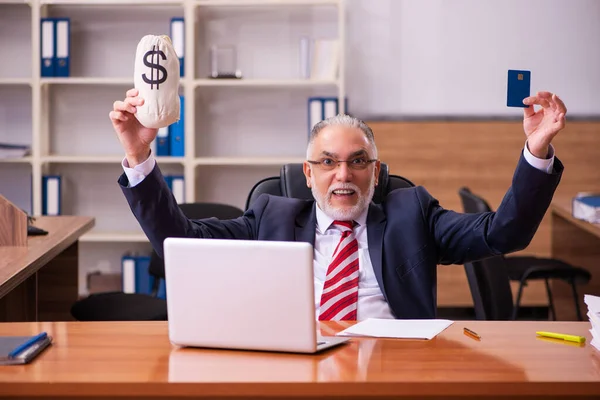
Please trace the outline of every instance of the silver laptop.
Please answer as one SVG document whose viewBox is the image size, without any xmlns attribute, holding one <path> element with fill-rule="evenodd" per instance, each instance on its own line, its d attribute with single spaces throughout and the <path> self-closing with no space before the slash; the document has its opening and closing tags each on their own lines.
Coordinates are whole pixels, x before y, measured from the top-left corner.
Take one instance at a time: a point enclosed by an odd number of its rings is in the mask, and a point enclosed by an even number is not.
<svg viewBox="0 0 600 400">
<path fill-rule="evenodd" d="M 314 300 L 313 249 L 309 243 L 300 242 L 252 241 L 242 240 L 167 238 L 164 242 L 169 338 L 172 343 L 180 346 L 313 353 L 346 342 L 348 338 L 318 336 Z"/>
</svg>

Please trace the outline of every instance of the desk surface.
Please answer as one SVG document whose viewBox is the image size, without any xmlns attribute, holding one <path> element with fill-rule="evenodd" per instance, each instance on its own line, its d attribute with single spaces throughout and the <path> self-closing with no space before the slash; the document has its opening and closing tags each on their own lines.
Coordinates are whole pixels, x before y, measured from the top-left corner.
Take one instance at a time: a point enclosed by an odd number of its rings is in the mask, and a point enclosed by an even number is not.
<svg viewBox="0 0 600 400">
<path fill-rule="evenodd" d="M 123 397 L 136 396 L 224 396 L 238 397 L 295 395 L 301 397 L 353 396 L 378 397 L 409 395 L 458 395 L 462 396 L 503 395 L 577 395 L 600 396 L 600 353 L 590 345 L 589 322 L 516 322 L 458 321 L 432 340 L 352 339 L 351 343 L 314 355 L 305 355 L 201 349 L 179 349 L 169 344 L 167 322 L 61 322 L 0 324 L 0 335 L 28 335 L 46 331 L 54 337 L 54 344 L 29 365 L 23 366 L 0 367 L 0 395 L 27 396 L 64 396 L 68 394 Z M 587 336 L 587 343 L 582 346 L 556 340 L 536 338 L 535 330 L 546 330 Z M 321 323 L 321 332 L 326 335 L 339 331 L 350 324 Z M 483 340 L 477 341 L 463 334 L 464 325 L 480 334 Z"/>
<path fill-rule="evenodd" d="M 80 236 L 92 228 L 94 224 L 94 218 L 77 216 L 61 216 L 53 217 L 36 217 L 35 225 L 48 231 L 49 235 L 41 236 L 29 236 L 27 247 L 0 247 L 0 297 L 5 295 L 36 272 L 50 260 L 72 244 L 77 241 Z"/>
<path fill-rule="evenodd" d="M 568 221 L 574 225 L 600 238 L 600 224 L 593 224 L 586 221 L 580 220 L 572 216 L 572 198 L 559 198 L 553 200 L 551 204 L 551 209 L 553 213 Z"/>
</svg>

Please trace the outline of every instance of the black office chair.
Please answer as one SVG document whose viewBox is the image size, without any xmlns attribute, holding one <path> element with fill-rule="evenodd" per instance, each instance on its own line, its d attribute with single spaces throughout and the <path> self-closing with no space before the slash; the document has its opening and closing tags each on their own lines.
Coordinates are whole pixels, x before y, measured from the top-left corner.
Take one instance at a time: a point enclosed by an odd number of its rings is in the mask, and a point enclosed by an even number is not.
<svg viewBox="0 0 600 400">
<path fill-rule="evenodd" d="M 306 186 L 306 181 L 301 163 L 295 163 L 282 166 L 279 177 L 276 176 L 265 178 L 254 185 L 247 198 L 245 207 L 246 211 L 254 201 L 263 193 L 286 197 L 311 200 L 313 197 L 311 189 Z M 403 177 L 396 175 L 389 175 L 388 167 L 385 163 L 381 163 L 378 185 L 376 186 L 373 198 L 373 202 L 378 204 L 382 203 L 388 193 L 396 189 L 416 186 L 411 181 Z"/>
<path fill-rule="evenodd" d="M 516 319 L 512 313 L 517 309 L 513 304 L 512 289 L 511 291 L 510 282 L 506 269 L 504 259 L 501 255 L 489 258 L 464 264 L 465 271 L 472 296 L 474 305 L 475 316 L 477 320 L 511 320 Z"/>
<path fill-rule="evenodd" d="M 167 320 L 167 304 L 165 300 L 156 297 L 161 279 L 165 279 L 165 270 L 164 261 L 153 250 L 148 269 L 149 274 L 154 277 L 154 281 L 151 295 L 134 293 L 112 292 L 93 294 L 84 299 L 75 302 L 71 308 L 71 314 L 76 320 L 83 321 L 136 321 Z M 229 219 L 236 218 L 242 215 L 243 211 L 237 207 L 229 205 L 214 203 L 188 203 L 179 205 L 182 211 L 190 219 L 200 219 L 214 217 L 221 219 Z"/>
<path fill-rule="evenodd" d="M 592 275 L 585 269 L 576 267 L 557 259 L 526 256 L 501 256 L 466 264 L 465 269 L 473 297 L 477 319 L 517 319 L 523 290 L 529 280 L 544 280 L 548 297 L 548 305 L 554 321 L 556 316 L 549 280 L 558 279 L 566 282 L 571 286 L 578 319 L 582 320 L 579 304 L 579 300 L 576 285 L 589 283 Z M 491 207 L 483 198 L 474 194 L 468 188 L 464 187 L 459 190 L 459 194 L 465 213 L 472 213 L 491 212 Z M 513 306 L 510 284 L 510 280 L 519 282 L 519 286 L 516 300 Z M 510 307 L 506 300 L 510 299 Z"/>
</svg>

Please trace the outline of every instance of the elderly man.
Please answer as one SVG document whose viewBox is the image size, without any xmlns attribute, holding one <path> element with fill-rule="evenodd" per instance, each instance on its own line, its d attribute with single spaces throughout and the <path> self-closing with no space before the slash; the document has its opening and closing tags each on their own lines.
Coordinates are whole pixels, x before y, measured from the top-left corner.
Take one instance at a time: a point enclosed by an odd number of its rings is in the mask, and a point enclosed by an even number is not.
<svg viewBox="0 0 600 400">
<path fill-rule="evenodd" d="M 125 150 L 124 172 L 119 182 L 133 212 L 157 252 L 162 255 L 162 243 L 166 237 L 185 237 L 310 242 L 314 247 L 314 275 L 316 315 L 322 320 L 361 320 L 367 318 L 434 318 L 436 309 L 436 264 L 455 264 L 520 250 L 529 244 L 547 209 L 560 179 L 563 167 L 550 144 L 555 135 L 564 128 L 566 108 L 557 95 L 543 91 L 523 101 L 531 107 L 524 109 L 524 129 L 527 140 L 514 174 L 512 185 L 495 213 L 461 214 L 445 209 L 422 187 L 402 189 L 390 193 L 381 206 L 371 203 L 380 168 L 374 136 L 370 128 L 361 121 L 342 114 L 318 123 L 311 133 L 304 169 L 307 185 L 311 188 L 315 201 L 261 195 L 242 217 L 232 220 L 189 220 L 180 211 L 150 151 L 150 144 L 157 134 L 156 130 L 142 127 L 135 117 L 136 107 L 144 103 L 134 88 L 127 94 L 125 100 L 115 102 L 110 115 L 114 128 Z M 534 105 L 542 106 L 537 112 Z"/>
</svg>

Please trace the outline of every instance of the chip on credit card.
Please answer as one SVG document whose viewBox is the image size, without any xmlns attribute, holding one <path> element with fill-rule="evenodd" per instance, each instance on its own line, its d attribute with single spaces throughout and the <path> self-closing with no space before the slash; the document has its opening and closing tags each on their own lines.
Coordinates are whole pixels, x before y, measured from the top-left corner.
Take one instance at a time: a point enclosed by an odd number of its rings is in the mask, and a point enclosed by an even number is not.
<svg viewBox="0 0 600 400">
<path fill-rule="evenodd" d="M 507 100 L 507 107 L 517 107 L 528 108 L 528 105 L 523 104 L 524 99 L 530 96 L 531 71 L 523 70 L 508 70 Z"/>
</svg>

